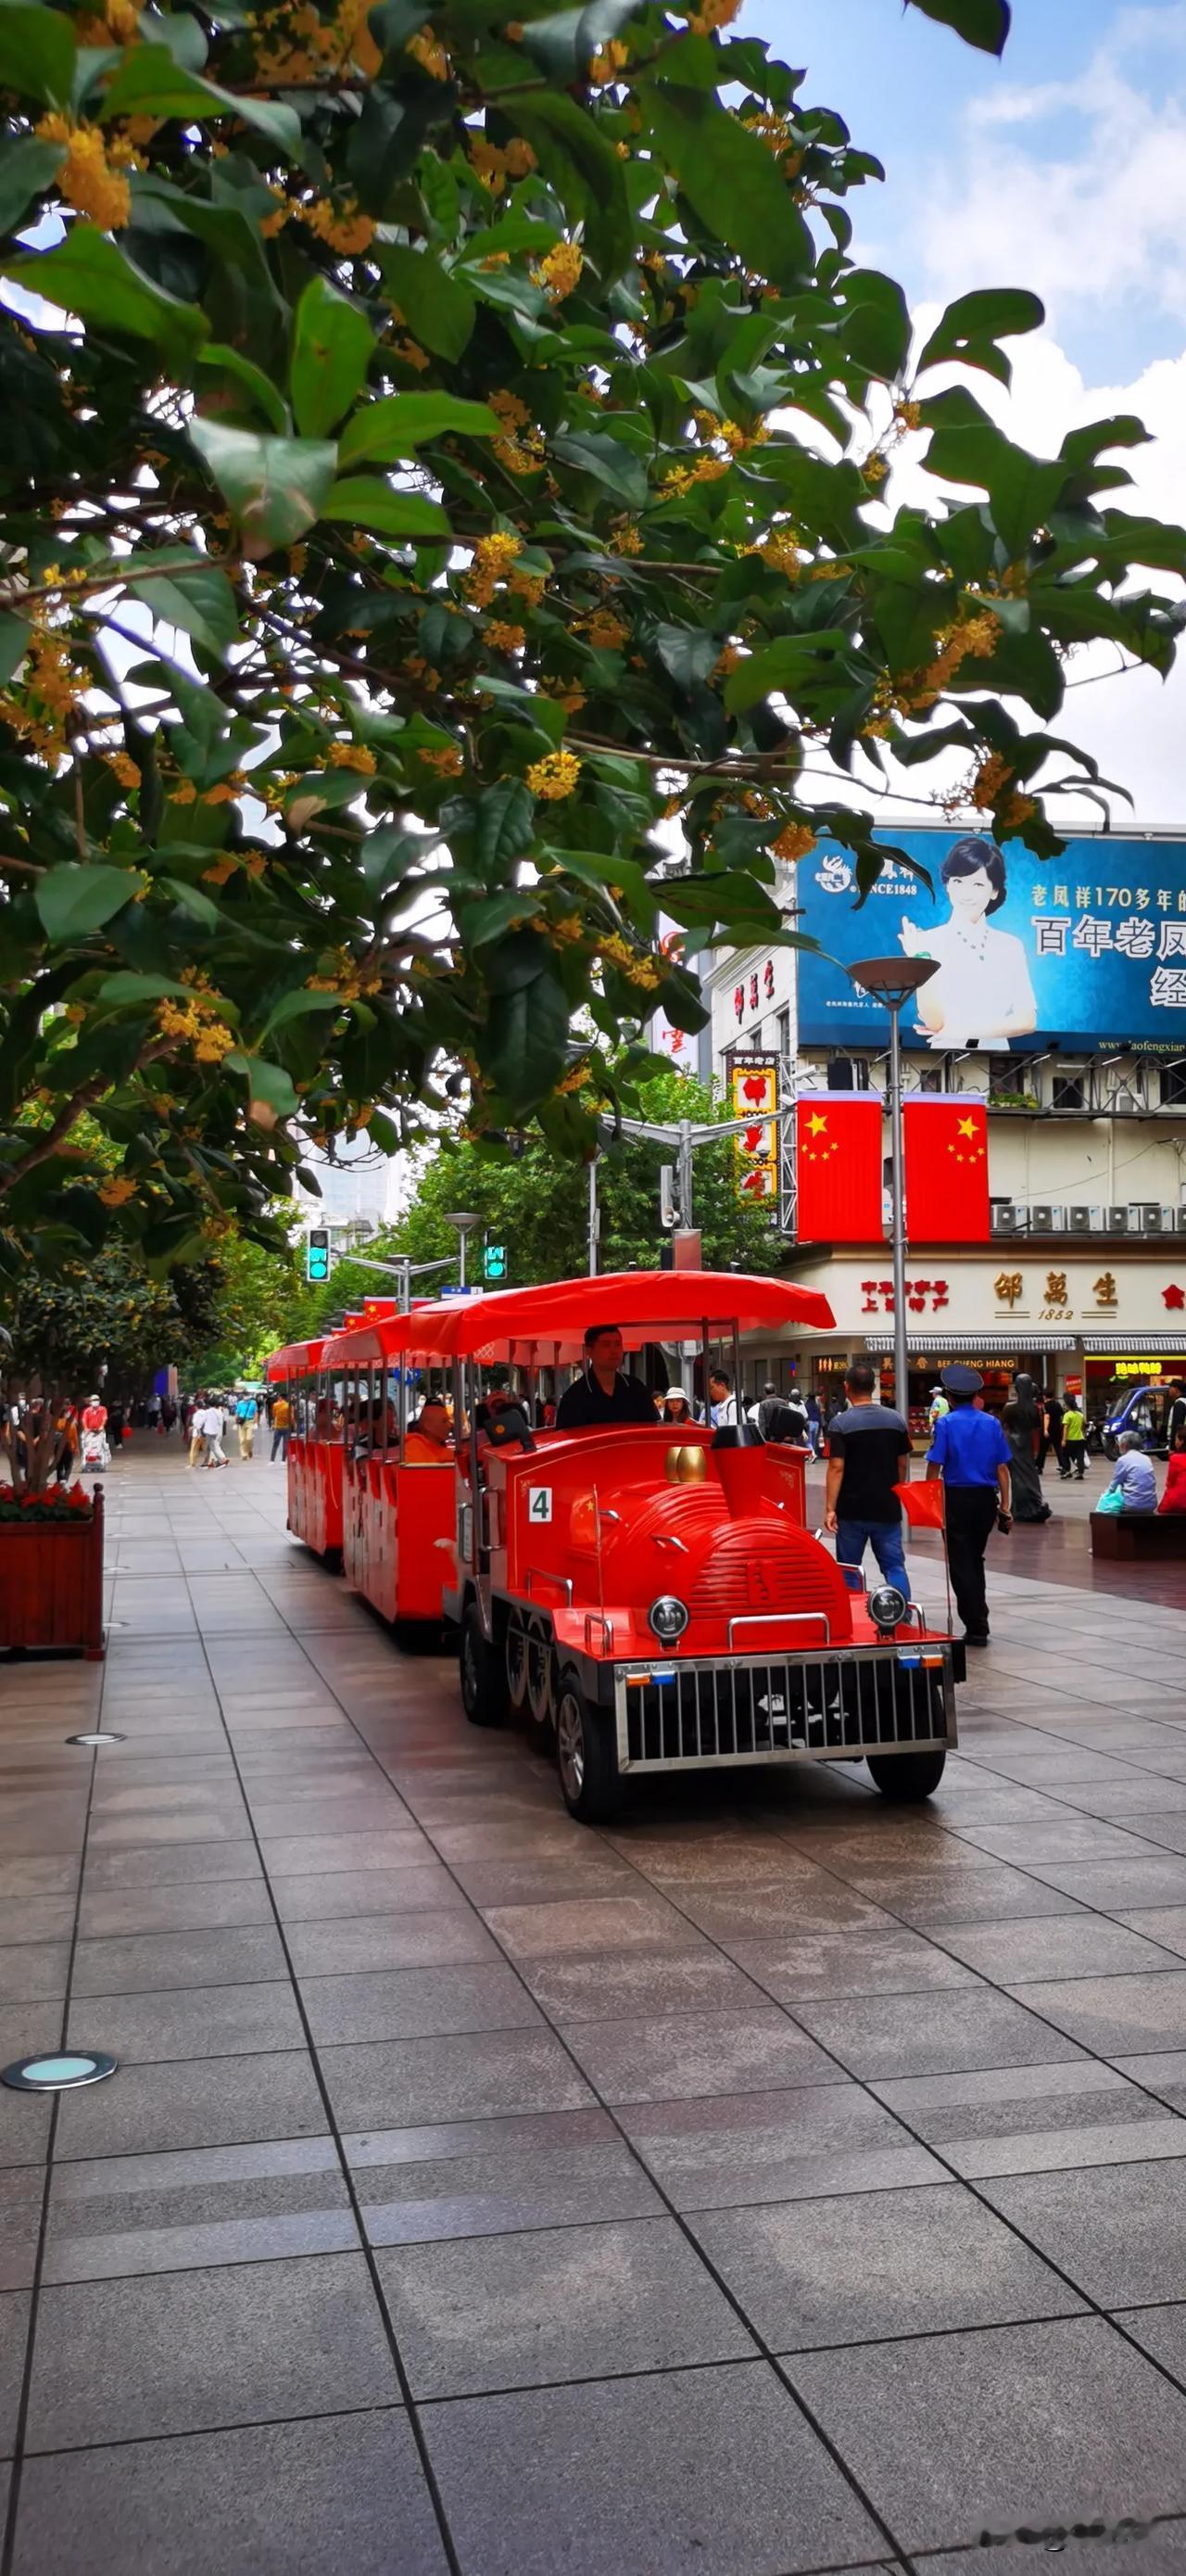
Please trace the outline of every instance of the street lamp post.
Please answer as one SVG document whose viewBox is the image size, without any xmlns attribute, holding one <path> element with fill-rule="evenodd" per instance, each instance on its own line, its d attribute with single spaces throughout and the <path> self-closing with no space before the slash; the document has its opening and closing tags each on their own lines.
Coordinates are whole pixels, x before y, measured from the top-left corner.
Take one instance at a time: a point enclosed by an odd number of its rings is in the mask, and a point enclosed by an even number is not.
<svg viewBox="0 0 1186 2576">
<path fill-rule="evenodd" d="M 937 970 L 938 960 L 901 957 L 877 958 L 852 964 L 845 970 L 856 986 L 880 1002 L 890 1014 L 891 1233 L 894 1312 L 895 1407 L 908 1420 L 908 1367 L 905 1280 L 906 1234 L 902 1107 L 900 1016 L 904 1005 Z"/>
<path fill-rule="evenodd" d="M 459 1285 L 463 1291 L 467 1285 L 467 1243 L 469 1234 L 483 1223 L 481 1216 L 472 1212 L 457 1212 L 446 1215 L 444 1221 L 457 1230 L 459 1241 Z"/>
</svg>

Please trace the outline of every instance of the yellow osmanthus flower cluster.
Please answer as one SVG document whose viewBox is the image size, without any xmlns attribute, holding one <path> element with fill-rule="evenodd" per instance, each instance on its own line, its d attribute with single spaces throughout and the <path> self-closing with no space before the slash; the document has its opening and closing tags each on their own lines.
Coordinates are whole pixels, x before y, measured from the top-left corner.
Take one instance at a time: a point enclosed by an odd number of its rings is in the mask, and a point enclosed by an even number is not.
<svg viewBox="0 0 1186 2576">
<path fill-rule="evenodd" d="M 619 932 L 599 938 L 598 947 L 602 961 L 616 965 L 630 983 L 644 990 L 655 991 L 662 982 L 662 972 L 655 960 L 648 956 L 641 956 Z"/>
<path fill-rule="evenodd" d="M 758 556 L 772 568 L 783 573 L 788 580 L 797 580 L 801 567 L 801 551 L 798 541 L 789 528 L 776 528 L 762 541 L 745 549 L 747 553 Z"/>
<path fill-rule="evenodd" d="M 738 666 L 744 657 L 739 647 L 732 643 L 727 643 L 723 648 L 709 676 L 711 680 L 720 681 L 727 679 Z"/>
<path fill-rule="evenodd" d="M 557 243 L 531 271 L 532 281 L 545 289 L 553 302 L 560 302 L 573 292 L 578 284 L 583 270 L 583 255 L 579 246 L 573 242 L 563 241 Z"/>
<path fill-rule="evenodd" d="M 483 132 L 470 132 L 467 144 L 471 165 L 480 183 L 494 195 L 502 194 L 509 179 L 525 178 L 538 166 L 533 146 L 521 137 L 512 138 L 503 148 L 496 147 Z"/>
<path fill-rule="evenodd" d="M 139 14 L 134 0 L 106 0 L 103 9 L 94 15 L 81 16 L 76 23 L 77 42 L 81 45 L 92 47 L 110 47 L 113 43 L 123 45 L 132 43 L 139 36 Z"/>
<path fill-rule="evenodd" d="M 591 1070 L 587 1062 L 578 1062 L 555 1086 L 557 1096 L 565 1096 L 573 1094 L 589 1085 L 591 1078 Z"/>
<path fill-rule="evenodd" d="M 1000 622 L 992 611 L 987 609 L 958 619 L 940 631 L 936 639 L 936 654 L 906 698 L 899 688 L 899 702 L 908 704 L 911 711 L 925 711 L 964 661 L 986 659 L 994 653 L 1000 633 Z"/>
<path fill-rule="evenodd" d="M 508 575 L 508 587 L 514 595 L 522 600 L 528 609 L 535 608 L 543 597 L 545 586 L 545 576 L 531 571 L 525 567 L 516 566 Z"/>
<path fill-rule="evenodd" d="M 353 770 L 362 775 L 370 776 L 376 773 L 376 758 L 369 746 L 354 742 L 336 742 L 329 747 L 328 760 L 330 767 Z"/>
<path fill-rule="evenodd" d="M 138 166 L 133 146 L 123 135 L 107 134 L 98 126 L 84 121 L 76 122 L 57 110 L 42 117 L 33 130 L 39 140 L 67 146 L 58 184 L 65 199 L 104 231 L 126 228 L 131 218 L 131 194 L 126 169 Z"/>
<path fill-rule="evenodd" d="M 426 25 L 408 39 L 405 49 L 432 78 L 442 83 L 449 80 L 451 69 L 451 59 L 445 47 L 436 36 L 430 24 Z"/>
<path fill-rule="evenodd" d="M 694 34 L 707 35 L 722 27 L 732 24 L 740 12 L 741 0 L 701 0 L 701 6 L 690 14 L 687 21 L 689 29 Z"/>
<path fill-rule="evenodd" d="M 893 420 L 902 434 L 919 430 L 922 425 L 921 405 L 915 400 L 901 400 L 894 405 Z"/>
<path fill-rule="evenodd" d="M 772 855 L 786 864 L 792 864 L 810 855 L 816 846 L 816 834 L 810 827 L 800 824 L 788 824 L 770 845 Z"/>
<path fill-rule="evenodd" d="M 441 777 L 460 776 L 464 770 L 464 756 L 459 746 L 452 744 L 445 747 L 421 750 L 418 756 L 423 765 Z"/>
<path fill-rule="evenodd" d="M 87 685 L 87 674 L 71 662 L 67 644 L 61 636 L 42 629 L 33 630 L 17 695 L 0 695 L 0 717 L 47 762 L 57 761 L 68 749 L 68 722 Z"/>
<path fill-rule="evenodd" d="M 136 1196 L 137 1184 L 133 1178 L 126 1176 L 112 1177 L 99 1188 L 98 1195 L 101 1203 L 110 1208 L 118 1208 Z"/>
<path fill-rule="evenodd" d="M 465 595 L 470 604 L 478 608 L 486 608 L 493 599 L 498 583 L 508 577 L 522 549 L 522 540 L 513 532 L 495 531 L 479 540 L 463 585 Z"/>
<path fill-rule="evenodd" d="M 137 763 L 125 752 L 120 751 L 106 755 L 106 764 L 121 786 L 130 791 L 139 787 L 141 783 L 141 772 Z"/>
<path fill-rule="evenodd" d="M 574 754 L 557 749 L 526 768 L 526 782 L 532 793 L 544 802 L 563 801 L 575 792 L 581 772 L 581 762 Z"/>
<path fill-rule="evenodd" d="M 1000 754 L 992 753 L 981 763 L 972 780 L 968 793 L 969 801 L 981 810 L 994 812 L 999 826 L 1007 830 L 1020 828 L 1037 810 L 1036 800 L 1028 795 L 1010 791 L 1015 774 L 1007 760 Z"/>
<path fill-rule="evenodd" d="M 613 39 L 599 48 L 590 61 L 587 74 L 590 84 L 595 87 L 602 87 L 615 82 L 629 61 L 629 47 L 621 40 Z"/>
<path fill-rule="evenodd" d="M 307 207 L 295 208 L 317 237 L 344 256 L 357 256 L 366 251 L 373 241 L 375 229 L 374 221 L 358 207 L 357 201 L 351 198 L 338 205 L 324 198 Z"/>
<path fill-rule="evenodd" d="M 382 977 L 376 970 L 366 975 L 352 958 L 348 950 L 342 948 L 330 953 L 327 963 L 328 971 L 309 976 L 304 989 L 337 993 L 345 1003 L 381 991 Z"/>
<path fill-rule="evenodd" d="M 545 445 L 542 434 L 532 425 L 529 411 L 520 398 L 505 388 L 488 397 L 489 404 L 507 434 L 493 445 L 492 454 L 509 471 L 515 473 L 533 473 L 541 469 Z"/>
<path fill-rule="evenodd" d="M 630 633 L 628 624 L 616 617 L 607 608 L 599 607 L 583 619 L 575 621 L 576 631 L 584 631 L 588 641 L 595 649 L 608 650 L 618 649 L 628 641 Z"/>
<path fill-rule="evenodd" d="M 235 1033 L 218 1017 L 215 1003 L 204 990 L 196 990 L 184 1005 L 167 999 L 158 1003 L 155 1023 L 162 1036 L 193 1044 L 194 1057 L 199 1063 L 218 1064 L 238 1043 Z"/>
<path fill-rule="evenodd" d="M 609 540 L 610 551 L 624 557 L 635 557 L 642 553 L 644 542 L 642 532 L 634 522 L 620 519 L 615 525 Z"/>
<path fill-rule="evenodd" d="M 875 451 L 867 457 L 861 471 L 862 479 L 867 489 L 876 492 L 886 480 L 889 469 L 886 457 Z"/>
<path fill-rule="evenodd" d="M 255 13 L 247 22 L 257 37 L 256 72 L 266 81 L 314 84 L 321 73 L 344 69 L 351 60 L 365 76 L 373 77 L 380 68 L 384 55 L 368 29 L 369 0 L 341 0 L 338 8 L 327 15 L 306 0 L 294 10 L 283 0 L 283 5 Z"/>
<path fill-rule="evenodd" d="M 494 618 L 488 624 L 485 630 L 485 640 L 496 650 L 508 653 L 513 653 L 522 649 L 526 641 L 525 631 L 522 625 Z"/>
<path fill-rule="evenodd" d="M 542 683 L 542 693 L 562 708 L 567 716 L 579 713 L 586 703 L 585 692 L 575 685 L 556 680 Z"/>
</svg>

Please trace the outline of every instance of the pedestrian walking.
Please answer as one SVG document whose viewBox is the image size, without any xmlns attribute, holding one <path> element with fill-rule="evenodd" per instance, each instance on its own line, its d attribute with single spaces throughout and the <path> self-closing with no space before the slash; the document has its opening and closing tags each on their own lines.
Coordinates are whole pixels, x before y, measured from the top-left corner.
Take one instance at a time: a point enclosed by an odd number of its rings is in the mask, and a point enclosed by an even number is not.
<svg viewBox="0 0 1186 2576">
<path fill-rule="evenodd" d="M 1086 1423 L 1077 1398 L 1072 1398 L 1063 1409 L 1062 1436 L 1069 1475 L 1080 1481 L 1084 1481 L 1086 1460 Z"/>
<path fill-rule="evenodd" d="M 189 1452 L 187 1470 L 194 1470 L 202 1456 L 204 1447 L 204 1421 L 207 1398 L 204 1391 L 200 1391 L 192 1400 L 186 1400 L 185 1419 L 189 1435 Z"/>
<path fill-rule="evenodd" d="M 292 1416 L 288 1397 L 282 1393 L 273 1398 L 271 1413 L 272 1433 L 271 1462 L 275 1462 L 278 1454 L 283 1460 L 287 1459 Z"/>
<path fill-rule="evenodd" d="M 240 1455 L 242 1459 L 249 1460 L 253 1458 L 255 1433 L 258 1416 L 258 1406 L 254 1396 L 246 1392 L 237 1401 L 235 1411 L 238 1431 Z"/>
<path fill-rule="evenodd" d="M 884 1580 L 899 1587 L 908 1601 L 911 1596 L 901 1533 L 901 1504 L 893 1487 L 907 1478 L 911 1444 L 907 1423 L 901 1414 L 877 1401 L 875 1372 L 867 1362 L 852 1361 L 843 1380 L 848 1404 L 834 1415 L 827 1432 L 827 1471 L 824 1524 L 836 1538 L 836 1555 L 848 1590 L 861 1590 L 865 1548 L 870 1545 Z"/>
<path fill-rule="evenodd" d="M 1049 1449 L 1054 1453 L 1061 1481 L 1069 1481 L 1071 1472 L 1065 1453 L 1065 1409 L 1059 1398 L 1053 1393 L 1047 1393 L 1045 1400 L 1045 1435 Z"/>
<path fill-rule="evenodd" d="M 84 1468 L 107 1469 L 110 1465 L 111 1455 L 107 1435 L 108 1412 L 95 1392 L 89 1397 L 81 1418 L 81 1463 Z"/>
<path fill-rule="evenodd" d="M 938 1421 L 944 1417 L 950 1409 L 949 1402 L 941 1384 L 936 1384 L 929 1390 L 930 1398 L 928 1410 L 928 1432 L 932 1435 Z"/>
<path fill-rule="evenodd" d="M 982 1647 L 990 1643 L 984 1560 L 988 1539 L 995 1524 L 1007 1532 L 1011 1526 L 1011 1447 L 996 1416 L 974 1403 L 984 1384 L 976 1370 L 959 1363 L 943 1372 L 943 1383 L 951 1408 L 935 1425 L 927 1466 L 928 1481 L 943 1477 L 948 1566 L 967 1646 Z"/>
</svg>

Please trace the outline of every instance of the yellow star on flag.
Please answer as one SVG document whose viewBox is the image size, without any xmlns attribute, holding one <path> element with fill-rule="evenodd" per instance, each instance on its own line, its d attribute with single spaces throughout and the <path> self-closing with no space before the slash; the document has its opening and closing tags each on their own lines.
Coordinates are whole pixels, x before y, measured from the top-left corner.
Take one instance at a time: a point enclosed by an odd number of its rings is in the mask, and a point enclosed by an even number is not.
<svg viewBox="0 0 1186 2576">
<path fill-rule="evenodd" d="M 813 1113 L 808 1122 L 808 1131 L 813 1137 L 826 1131 L 827 1122 L 825 1117 L 817 1113 Z"/>
<path fill-rule="evenodd" d="M 957 1131 L 959 1135 L 969 1138 L 976 1138 L 976 1123 L 974 1118 L 968 1117 L 957 1122 Z"/>
</svg>

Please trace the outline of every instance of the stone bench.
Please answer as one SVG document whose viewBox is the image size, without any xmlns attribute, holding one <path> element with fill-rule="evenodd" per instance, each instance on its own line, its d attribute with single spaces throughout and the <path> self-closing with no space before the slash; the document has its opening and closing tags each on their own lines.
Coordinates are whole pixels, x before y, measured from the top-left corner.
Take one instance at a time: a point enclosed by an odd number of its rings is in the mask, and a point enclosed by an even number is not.
<svg viewBox="0 0 1186 2576">
<path fill-rule="evenodd" d="M 1186 1514 L 1094 1513 L 1090 1514 L 1091 1550 L 1093 1557 L 1115 1560 L 1186 1560 Z"/>
</svg>

